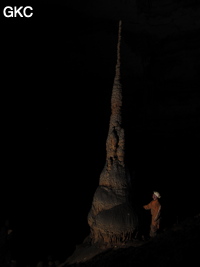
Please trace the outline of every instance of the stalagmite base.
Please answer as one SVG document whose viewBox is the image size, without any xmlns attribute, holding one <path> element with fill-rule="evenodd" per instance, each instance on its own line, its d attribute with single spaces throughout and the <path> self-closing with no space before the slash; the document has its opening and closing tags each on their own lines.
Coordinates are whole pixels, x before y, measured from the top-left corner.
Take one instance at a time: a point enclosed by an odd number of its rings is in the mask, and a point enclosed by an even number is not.
<svg viewBox="0 0 200 267">
<path fill-rule="evenodd" d="M 110 248 L 124 246 L 127 241 L 132 241 L 138 226 L 138 218 L 134 211 L 131 201 L 131 183 L 129 173 L 126 167 L 124 159 L 125 151 L 125 145 L 124 130 L 121 125 L 122 89 L 120 81 L 120 54 L 121 32 L 121 20 L 119 26 L 116 72 L 112 91 L 111 104 L 111 114 L 108 135 L 106 143 L 106 161 L 105 166 L 100 176 L 99 185 L 94 195 L 91 209 L 88 215 L 88 223 L 90 227 L 90 234 L 84 241 L 67 260 L 62 266 L 86 261 Z"/>
<path fill-rule="evenodd" d="M 137 215 L 135 213 L 130 200 L 131 194 L 130 189 L 131 191 L 130 177 L 124 161 L 125 145 L 124 130 L 121 125 L 122 89 L 120 81 L 120 55 L 121 33 L 121 20 L 119 23 L 119 28 L 117 52 L 117 58 L 116 71 L 112 93 L 111 102 L 111 114 L 108 135 L 106 145 L 106 164 L 100 176 L 99 185 L 94 195 L 92 207 L 88 215 L 88 222 L 91 230 L 90 235 L 92 243 L 100 247 L 111 247 L 132 239 L 138 225 Z"/>
</svg>

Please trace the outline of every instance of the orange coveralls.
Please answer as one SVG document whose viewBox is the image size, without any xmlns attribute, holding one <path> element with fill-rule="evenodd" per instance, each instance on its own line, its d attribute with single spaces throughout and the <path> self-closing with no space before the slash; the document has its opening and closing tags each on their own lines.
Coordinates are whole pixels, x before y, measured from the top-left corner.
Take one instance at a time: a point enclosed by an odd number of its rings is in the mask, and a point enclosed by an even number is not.
<svg viewBox="0 0 200 267">
<path fill-rule="evenodd" d="M 157 198 L 156 200 L 152 200 L 148 205 L 144 205 L 143 208 L 147 210 L 151 210 L 152 219 L 151 220 L 150 233 L 150 237 L 154 237 L 156 234 L 159 228 L 160 224 L 160 215 L 161 205 L 158 200 Z"/>
</svg>

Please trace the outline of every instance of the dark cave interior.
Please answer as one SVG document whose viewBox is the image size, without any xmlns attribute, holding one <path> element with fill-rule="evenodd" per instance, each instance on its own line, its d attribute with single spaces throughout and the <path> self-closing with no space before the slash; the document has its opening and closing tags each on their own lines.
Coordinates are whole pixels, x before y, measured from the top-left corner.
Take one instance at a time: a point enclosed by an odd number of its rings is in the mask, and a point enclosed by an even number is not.
<svg viewBox="0 0 200 267">
<path fill-rule="evenodd" d="M 3 62 L 2 84 L 5 89 L 2 91 L 3 167 L 3 176 L 1 189 L 2 219 L 9 217 L 15 233 L 17 246 L 16 255 L 22 250 L 27 261 L 34 258 L 38 259 L 44 255 L 53 254 L 63 260 L 72 253 L 77 243 L 81 242 L 89 232 L 87 217 L 100 174 L 105 162 L 105 144 L 108 128 L 110 112 L 110 99 L 116 61 L 117 20 L 86 15 L 74 9 L 57 6 L 47 6 L 36 6 L 34 18 L 25 23 L 18 18 L 14 21 L 3 20 L 5 33 L 2 51 L 4 55 Z M 121 64 L 123 92 L 123 119 L 126 138 L 126 156 L 133 182 L 134 200 L 138 208 L 150 201 L 153 190 L 161 191 L 163 210 L 166 226 L 199 212 L 199 193 L 198 187 L 200 142 L 199 141 L 199 128 L 200 118 L 199 113 L 200 95 L 199 90 L 200 82 L 199 67 L 200 45 L 199 28 L 183 30 L 175 34 L 170 33 L 164 37 L 158 33 L 152 34 L 146 30 L 135 31 L 131 21 L 124 21 Z"/>
</svg>

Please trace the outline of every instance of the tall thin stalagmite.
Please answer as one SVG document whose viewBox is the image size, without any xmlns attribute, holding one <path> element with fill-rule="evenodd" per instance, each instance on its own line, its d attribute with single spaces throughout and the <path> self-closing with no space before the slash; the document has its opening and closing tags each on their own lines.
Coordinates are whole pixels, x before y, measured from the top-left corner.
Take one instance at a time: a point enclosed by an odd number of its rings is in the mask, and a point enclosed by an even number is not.
<svg viewBox="0 0 200 267">
<path fill-rule="evenodd" d="M 100 176 L 99 185 L 94 195 L 91 209 L 88 215 L 88 221 L 90 228 L 90 236 L 93 244 L 97 244 L 101 247 L 115 245 L 131 239 L 137 228 L 138 220 L 130 201 L 131 192 L 130 177 L 124 161 L 125 149 L 125 143 L 124 130 L 122 127 L 122 116 L 121 112 L 122 106 L 122 88 L 120 80 L 120 59 L 121 37 L 121 31 L 122 23 L 120 20 L 119 25 L 117 51 L 117 59 L 116 70 L 112 92 L 111 101 L 111 112 L 109 128 L 106 144 L 106 164 Z"/>
</svg>

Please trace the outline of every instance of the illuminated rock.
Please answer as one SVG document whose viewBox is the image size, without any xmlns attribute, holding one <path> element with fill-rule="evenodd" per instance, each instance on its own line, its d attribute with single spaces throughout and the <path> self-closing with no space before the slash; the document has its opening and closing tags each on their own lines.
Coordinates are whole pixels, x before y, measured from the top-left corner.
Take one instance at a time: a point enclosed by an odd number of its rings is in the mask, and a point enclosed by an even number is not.
<svg viewBox="0 0 200 267">
<path fill-rule="evenodd" d="M 122 103 L 122 88 L 120 80 L 120 55 L 121 33 L 121 20 L 119 24 L 118 42 L 117 49 L 117 59 L 116 70 L 112 92 L 111 101 L 111 112 L 109 128 L 106 144 L 106 164 L 100 176 L 99 185 L 94 195 L 91 209 L 88 215 L 88 221 L 90 228 L 90 235 L 92 243 L 100 246 L 112 246 L 132 239 L 138 225 L 138 219 L 131 203 L 131 183 L 129 173 L 126 167 L 124 158 L 125 152 L 125 141 L 124 130 L 122 127 L 122 117 L 121 113 Z"/>
</svg>

